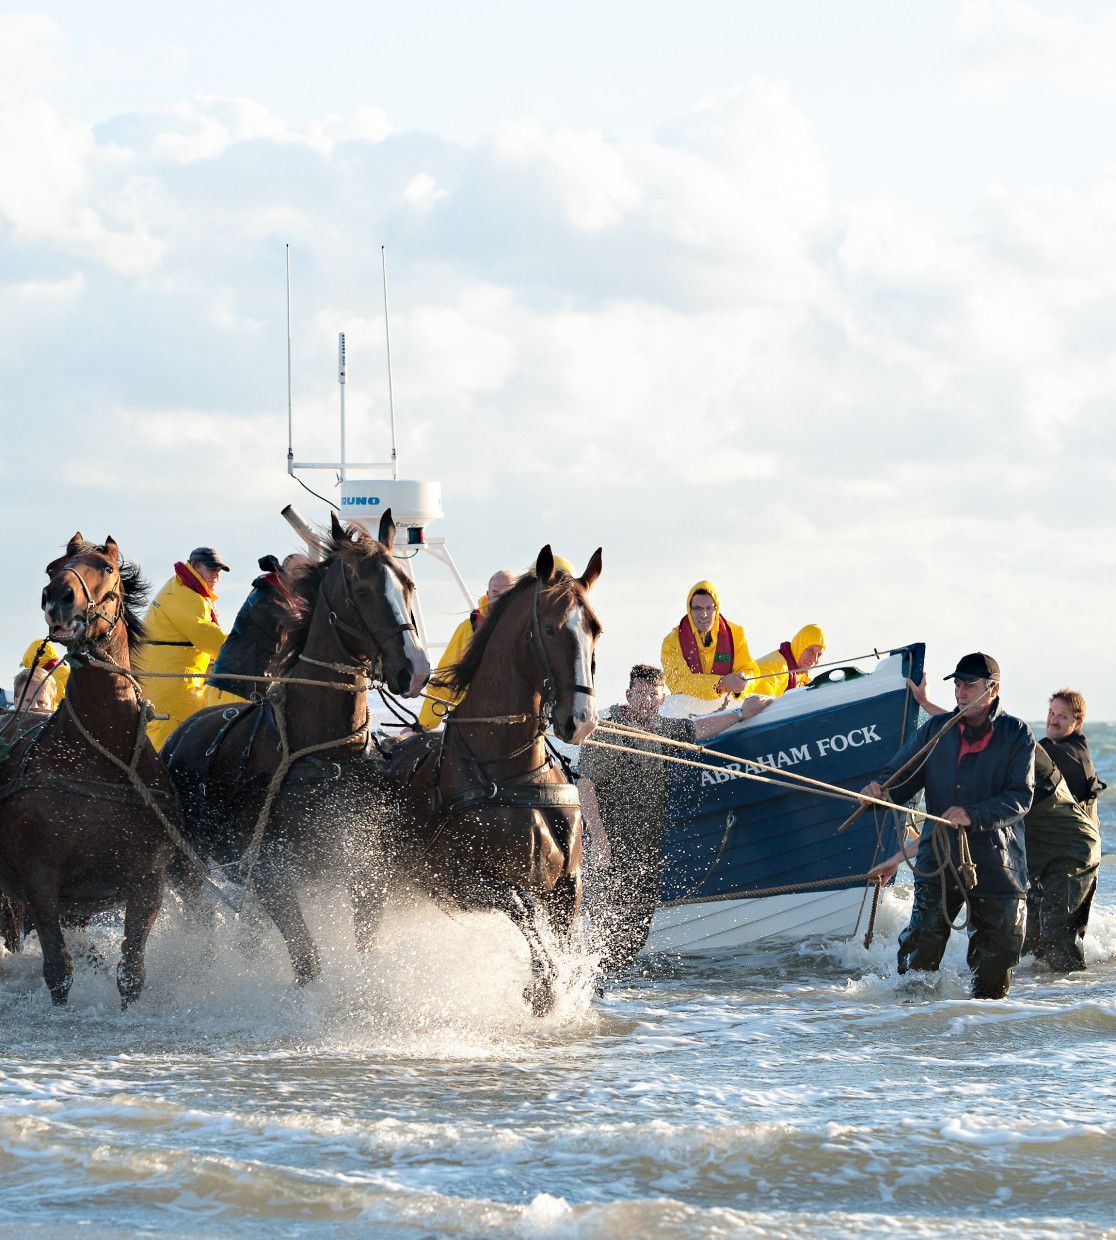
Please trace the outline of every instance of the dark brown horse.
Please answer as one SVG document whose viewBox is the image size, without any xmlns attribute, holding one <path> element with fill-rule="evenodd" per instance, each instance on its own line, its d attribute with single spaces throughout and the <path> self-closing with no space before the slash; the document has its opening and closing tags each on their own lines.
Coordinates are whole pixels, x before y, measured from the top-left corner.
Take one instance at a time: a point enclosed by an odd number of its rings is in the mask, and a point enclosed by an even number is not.
<svg viewBox="0 0 1116 1240">
<path fill-rule="evenodd" d="M 561 946 L 567 944 L 581 904 L 581 811 L 576 790 L 548 750 L 543 736 L 549 726 L 564 740 L 578 744 L 596 727 L 594 647 L 601 628 L 586 596 L 601 570 L 601 551 L 597 549 L 581 578 L 556 570 L 549 545 L 540 552 L 535 569 L 495 603 L 446 683 L 461 699 L 441 734 L 415 737 L 396 746 L 389 759 L 389 809 L 399 817 L 388 840 L 401 873 L 437 899 L 451 901 L 465 909 L 503 911 L 523 933 L 530 949 L 533 980 L 525 995 L 538 1015 L 548 1011 L 554 1003 L 555 962 L 539 926 L 540 915 Z"/>
<path fill-rule="evenodd" d="M 124 904 L 124 942 L 116 983 L 125 1006 L 139 995 L 144 985 L 144 949 L 161 904 L 167 867 L 173 850 L 163 826 L 142 799 L 134 781 L 139 781 L 168 815 L 175 815 L 172 784 L 145 734 L 146 720 L 134 679 L 128 674 L 131 653 L 144 636 L 139 611 L 145 605 L 148 588 L 135 566 L 123 561 L 111 536 L 102 547 L 86 542 L 79 532 L 70 540 L 65 555 L 46 567 L 50 580 L 41 597 L 50 638 L 67 646 L 72 669 L 62 706 L 47 718 L 28 714 L 16 720 L 12 748 L 0 765 L 0 888 L 11 900 L 25 905 L 42 946 L 44 977 L 55 1004 L 65 1004 L 72 980 L 72 964 L 61 926 Z M 133 780 L 117 763 L 132 769 Z"/>
<path fill-rule="evenodd" d="M 395 529 L 389 510 L 381 521 L 378 540 L 359 527 L 343 527 L 334 516 L 324 559 L 303 569 L 291 584 L 298 609 L 275 668 L 277 680 L 264 701 L 204 710 L 189 718 L 169 737 L 161 753 L 183 801 L 186 838 L 205 859 L 239 871 L 285 938 L 297 981 L 305 983 L 320 975 L 320 958 L 299 906 L 298 889 L 306 881 L 333 874 L 349 885 L 359 928 L 364 924 L 363 901 L 379 891 L 369 875 L 375 859 L 373 814 L 360 798 L 371 793 L 368 774 L 374 755 L 366 689 L 370 678 L 381 678 L 393 692 L 413 697 L 426 683 L 430 668 L 411 619 L 412 581 L 396 564 L 390 551 Z"/>
</svg>

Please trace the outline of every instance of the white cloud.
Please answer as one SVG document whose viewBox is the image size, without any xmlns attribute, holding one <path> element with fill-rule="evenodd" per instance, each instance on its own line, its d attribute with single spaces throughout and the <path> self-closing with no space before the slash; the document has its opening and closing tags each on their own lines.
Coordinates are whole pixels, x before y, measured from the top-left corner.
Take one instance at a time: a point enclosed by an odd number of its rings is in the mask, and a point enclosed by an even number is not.
<svg viewBox="0 0 1116 1240">
<path fill-rule="evenodd" d="M 964 62 L 964 82 L 975 94 L 1002 99 L 1013 89 L 1032 89 L 1037 81 L 1110 96 L 1116 92 L 1116 81 L 1111 68 L 1116 59 L 1116 15 L 1109 14 L 1095 21 L 1077 20 L 1069 16 L 1048 17 L 1021 0 L 977 0 L 964 8 L 957 22 Z"/>
</svg>

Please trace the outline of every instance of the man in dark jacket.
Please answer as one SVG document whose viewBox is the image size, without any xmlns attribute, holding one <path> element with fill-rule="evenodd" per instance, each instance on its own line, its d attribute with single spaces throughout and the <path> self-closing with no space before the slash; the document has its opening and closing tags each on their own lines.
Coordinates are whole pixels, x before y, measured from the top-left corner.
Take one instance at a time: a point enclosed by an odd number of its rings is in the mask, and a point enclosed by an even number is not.
<svg viewBox="0 0 1116 1240">
<path fill-rule="evenodd" d="M 1046 722 L 1045 737 L 1040 743 L 1046 750 L 1062 775 L 1071 794 L 1099 827 L 1098 798 L 1107 786 L 1098 777 L 1083 729 L 1086 716 L 1086 701 L 1079 691 L 1062 687 L 1051 696 Z"/>
<path fill-rule="evenodd" d="M 1034 739 L 1026 723 L 1003 712 L 999 699 L 1000 671 L 996 660 L 981 652 L 963 656 L 953 674 L 957 710 L 930 718 L 886 766 L 879 779 L 862 789 L 866 796 L 881 796 L 882 783 L 896 773 L 959 714 L 962 719 L 889 790 L 895 803 L 906 803 L 923 789 L 928 813 L 949 821 L 950 827 L 924 821 L 917 850 L 914 905 L 910 922 L 899 938 L 898 971 L 937 969 L 948 942 L 951 926 L 967 899 L 971 993 L 974 998 L 1002 998 L 1008 993 L 1012 969 L 1019 961 L 1024 939 L 1028 880 L 1023 821 L 1034 794 Z M 957 875 L 963 876 L 960 834 L 965 832 L 976 877 L 970 889 L 964 893 Z"/>
<path fill-rule="evenodd" d="M 289 612 L 291 597 L 286 584 L 289 574 L 303 562 L 305 557 L 291 554 L 281 564 L 274 555 L 260 557 L 259 564 L 264 571 L 252 583 L 253 588 L 241 608 L 207 679 L 213 689 L 247 699 L 263 695 L 267 686 L 257 681 L 238 679 L 245 676 L 264 676 L 277 651 L 282 637 L 282 623 Z"/>
</svg>

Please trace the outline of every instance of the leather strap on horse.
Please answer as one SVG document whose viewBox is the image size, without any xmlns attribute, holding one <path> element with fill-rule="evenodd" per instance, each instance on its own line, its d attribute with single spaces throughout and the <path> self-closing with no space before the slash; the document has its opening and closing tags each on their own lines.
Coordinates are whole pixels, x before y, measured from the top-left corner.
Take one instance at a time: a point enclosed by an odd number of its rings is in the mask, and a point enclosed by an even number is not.
<svg viewBox="0 0 1116 1240">
<path fill-rule="evenodd" d="M 290 749 L 283 701 L 286 694 L 280 681 L 270 693 L 280 743 L 282 757 L 272 776 L 264 802 L 254 827 L 250 843 L 239 863 L 239 872 L 244 882 L 248 882 L 257 861 L 274 802 L 290 770 L 297 761 L 312 754 L 340 747 L 362 737 L 367 738 L 369 727 L 368 721 L 359 729 L 345 736 L 305 747 L 292 753 Z"/>
<path fill-rule="evenodd" d="M 145 701 L 141 704 L 137 731 L 130 763 L 125 763 L 97 740 L 83 725 L 67 696 L 63 701 L 63 706 L 82 739 L 99 754 L 125 773 L 146 808 L 157 818 L 171 842 L 192 864 L 208 887 L 233 911 L 240 912 L 236 905 L 213 879 L 206 865 L 159 806 L 152 791 L 138 775 L 138 765 L 146 738 L 146 728 L 151 704 Z M 125 669 L 119 668 L 122 673 L 128 674 Z"/>
</svg>

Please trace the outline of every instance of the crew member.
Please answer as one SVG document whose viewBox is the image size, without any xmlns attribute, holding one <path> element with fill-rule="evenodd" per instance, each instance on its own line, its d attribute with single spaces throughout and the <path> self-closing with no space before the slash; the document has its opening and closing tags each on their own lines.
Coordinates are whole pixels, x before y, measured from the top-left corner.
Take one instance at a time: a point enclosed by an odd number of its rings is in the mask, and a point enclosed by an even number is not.
<svg viewBox="0 0 1116 1240">
<path fill-rule="evenodd" d="M 52 680 L 55 686 L 55 696 L 59 702 L 65 695 L 65 691 L 71 668 L 64 662 L 65 655 L 47 639 L 45 646 L 41 640 L 36 640 L 29 645 L 20 662 L 22 668 L 30 669 L 35 666 L 36 657 L 42 646 L 42 653 L 38 661 L 37 668 L 54 673 Z"/>
<path fill-rule="evenodd" d="M 212 660 L 217 656 L 226 637 L 218 622 L 215 591 L 220 572 L 230 570 L 212 547 L 197 547 L 185 562 L 176 562 L 174 575 L 163 585 L 144 617 L 148 638 L 141 649 L 138 671 L 144 691 L 157 713 L 170 717 L 150 721 L 147 735 L 158 750 L 182 721 L 206 705 L 203 678 Z M 151 677 L 155 673 L 179 673 L 176 677 Z"/>
<path fill-rule="evenodd" d="M 581 748 L 578 788 L 589 841 L 591 883 L 587 901 L 604 969 L 615 972 L 626 964 L 644 947 L 658 901 L 667 810 L 667 763 L 642 754 L 661 756 L 665 748 L 653 740 L 601 732 L 598 739 L 641 751 L 637 755 L 586 743 Z M 668 692 L 664 677 L 658 667 L 643 664 L 632 667 L 625 703 L 612 706 L 604 718 L 625 727 L 691 743 L 704 741 L 771 705 L 767 697 L 750 697 L 731 710 L 690 719 L 664 719 L 659 712 Z"/>
<path fill-rule="evenodd" d="M 1097 882 L 1101 853 L 1100 831 L 1089 812 L 1076 800 L 1048 748 L 1050 742 L 1045 737 L 1035 749 L 1035 800 L 1024 821 L 1030 887 L 1027 899 L 1027 931 L 1023 954 L 1033 954 L 1054 971 L 1065 973 L 1084 970 L 1086 965 L 1082 943 Z"/>
<path fill-rule="evenodd" d="M 700 581 L 693 586 L 688 594 L 686 616 L 662 639 L 661 662 L 668 691 L 712 701 L 727 695 L 738 696 L 758 692 L 773 695 L 770 683 L 761 677 L 760 670 L 750 654 L 743 628 L 721 616 L 716 588 L 708 581 Z"/>
<path fill-rule="evenodd" d="M 433 675 L 418 716 L 419 725 L 425 730 L 433 730 L 439 726 L 448 708 L 456 704 L 457 698 L 438 682 L 438 674 L 460 662 L 473 635 L 486 619 L 490 606 L 516 584 L 517 577 L 508 570 L 496 570 L 489 580 L 486 593 L 479 598 L 477 607 L 456 627 Z"/>
<path fill-rule="evenodd" d="M 239 679 L 246 676 L 261 677 L 265 675 L 280 646 L 284 621 L 290 616 L 293 599 L 288 586 L 291 574 L 307 562 L 306 555 L 290 554 L 281 562 L 272 554 L 258 560 L 262 573 L 253 580 L 252 589 L 241 608 L 209 672 L 206 703 L 213 706 L 228 700 L 262 698 L 267 686 L 259 681 Z"/>
<path fill-rule="evenodd" d="M 55 710 L 58 703 L 56 684 L 49 671 L 41 666 L 33 670 L 26 667 L 21 667 L 15 677 L 13 688 L 13 708 L 48 714 Z"/>
<path fill-rule="evenodd" d="M 809 672 L 821 659 L 827 646 L 823 630 L 818 625 L 810 624 L 800 629 L 793 638 L 780 644 L 779 648 L 759 658 L 758 663 L 761 672 L 768 675 L 772 694 L 780 695 L 790 689 L 810 684 Z"/>
<path fill-rule="evenodd" d="M 1064 687 L 1051 696 L 1046 722 L 1046 737 L 1040 742 L 1047 751 L 1064 778 L 1070 792 L 1099 826 L 1098 800 L 1101 794 L 1107 786 L 1098 778 L 1083 729 L 1086 716 L 1086 701 L 1081 693 Z"/>
<path fill-rule="evenodd" d="M 924 789 L 927 812 L 950 822 L 949 828 L 924 820 L 917 850 L 914 904 L 910 922 L 899 938 L 898 971 L 937 969 L 947 944 L 951 926 L 967 897 L 971 995 L 976 998 L 1002 998 L 1008 993 L 1012 969 L 1021 956 L 1026 920 L 1027 866 L 1023 820 L 1033 801 L 1035 740 L 1026 724 L 1003 711 L 1000 701 L 1000 669 L 995 659 L 981 652 L 964 656 L 947 679 L 953 679 L 957 710 L 931 717 L 888 764 L 879 779 L 862 789 L 864 796 L 881 797 L 881 785 L 933 739 L 959 714 L 962 718 L 890 791 L 891 799 L 902 805 Z M 963 880 L 960 834 L 965 831 L 976 879 L 965 893 L 957 876 Z M 947 855 L 952 863 L 939 872 L 938 854 Z M 881 874 L 897 860 L 893 857 L 875 869 Z"/>
</svg>

